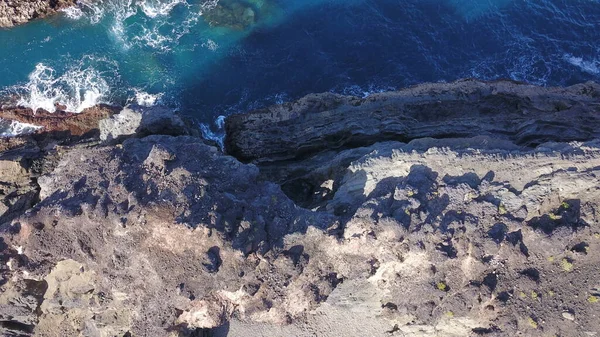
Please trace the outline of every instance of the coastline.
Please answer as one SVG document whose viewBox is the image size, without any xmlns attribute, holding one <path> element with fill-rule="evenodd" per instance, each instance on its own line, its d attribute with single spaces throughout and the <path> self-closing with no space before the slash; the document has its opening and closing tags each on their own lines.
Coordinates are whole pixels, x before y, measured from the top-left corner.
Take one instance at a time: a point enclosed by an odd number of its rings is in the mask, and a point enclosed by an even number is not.
<svg viewBox="0 0 600 337">
<path fill-rule="evenodd" d="M 362 98 L 317 93 L 294 101 L 226 119 L 226 153 L 201 138 L 194 124 L 161 107 L 129 107 L 98 119 L 88 112 L 65 117 L 89 120 L 87 137 L 40 142 L 36 140 L 64 123 L 50 123 L 36 134 L 4 140 L 18 145 L 0 154 L 0 177 L 12 188 L 3 191 L 1 273 L 6 282 L 0 285 L 0 320 L 5 334 L 64 336 L 75 335 L 189 336 L 203 334 L 218 336 L 289 336 L 391 335 L 428 336 L 579 334 L 596 333 L 600 322 L 595 314 L 600 288 L 590 280 L 600 279 L 599 201 L 600 145 L 597 130 L 600 89 L 592 82 L 565 88 L 547 88 L 505 81 L 489 82 L 465 80 L 443 84 L 427 84 Z"/>
<path fill-rule="evenodd" d="M 448 83 L 427 83 L 361 97 L 317 92 L 292 101 L 226 117 L 223 139 L 205 139 L 197 121 L 159 104 L 115 106 L 99 104 L 78 113 L 68 111 L 55 93 L 43 106 L 56 112 L 17 107 L 0 109 L 0 126 L 28 132 L 11 137 L 0 137 L 0 336 L 65 336 L 274 337 L 403 336 L 420 337 L 511 336 L 597 336 L 600 329 L 600 84 L 588 82 L 566 87 L 546 87 L 508 80 L 487 81 L 463 79 Z M 227 30 L 244 35 L 276 9 L 275 2 L 244 0 L 200 5 L 205 20 L 219 34 Z M 77 4 L 75 0 L 0 0 L 0 29 L 23 24 Z M 49 92 L 59 79 L 80 96 L 83 82 L 72 83 L 40 63 L 37 77 Z M 566 63 L 597 75 L 597 58 L 565 54 Z M 177 1 L 139 8 L 148 19 L 169 17 Z M 449 2 L 468 19 L 485 14 L 489 8 Z M 221 46 L 210 38 L 197 42 L 215 53 Z M 148 104 L 160 103 L 161 94 L 151 95 L 142 91 Z M 84 67 L 74 71 L 85 80 L 96 72 Z M 120 20 L 110 29 L 123 29 L 118 2 L 113 9 Z M 104 96 L 105 90 L 91 90 L 92 98 Z M 316 60 L 329 60 L 328 48 Z"/>
<path fill-rule="evenodd" d="M 46 17 L 54 14 L 61 9 L 76 5 L 76 0 L 13 0 L 9 2 L 3 0 L 0 3 L 0 28 L 7 28 L 26 23 L 32 20 Z"/>
</svg>

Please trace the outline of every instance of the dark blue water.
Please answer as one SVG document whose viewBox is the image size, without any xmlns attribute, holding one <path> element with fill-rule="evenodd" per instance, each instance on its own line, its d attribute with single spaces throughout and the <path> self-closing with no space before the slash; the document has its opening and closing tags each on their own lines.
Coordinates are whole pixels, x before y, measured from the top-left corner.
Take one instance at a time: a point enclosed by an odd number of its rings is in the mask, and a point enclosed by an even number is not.
<svg viewBox="0 0 600 337">
<path fill-rule="evenodd" d="M 136 98 L 149 105 L 156 102 L 172 106 L 209 124 L 219 115 L 241 112 L 269 104 L 297 98 L 311 92 L 331 91 L 359 95 L 431 81 L 450 81 L 465 77 L 488 79 L 506 78 L 545 85 L 568 85 L 589 80 L 600 80 L 600 2 L 596 0 L 319 0 L 247 0 L 240 2 L 255 13 L 256 22 L 240 30 L 210 25 L 206 14 L 210 7 L 200 0 L 107 0 L 94 6 L 81 6 L 80 10 L 53 18 L 0 32 L 0 87 L 22 105 L 51 108 L 54 103 L 67 104 L 73 111 L 100 102 L 123 104 Z M 233 0 L 220 0 L 228 6 Z"/>
</svg>

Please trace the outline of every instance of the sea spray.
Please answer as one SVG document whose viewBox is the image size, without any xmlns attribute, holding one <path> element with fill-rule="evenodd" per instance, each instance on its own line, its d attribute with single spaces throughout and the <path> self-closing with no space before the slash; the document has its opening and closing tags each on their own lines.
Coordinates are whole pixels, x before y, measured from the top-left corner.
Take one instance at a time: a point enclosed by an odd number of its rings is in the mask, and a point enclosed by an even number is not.
<svg viewBox="0 0 600 337">
<path fill-rule="evenodd" d="M 0 137 L 12 137 L 25 134 L 32 133 L 43 127 L 16 121 L 12 121 L 3 119 L 0 119 Z"/>
<path fill-rule="evenodd" d="M 43 63 L 38 63 L 28 77 L 28 82 L 22 85 L 13 86 L 7 90 L 19 97 L 17 105 L 23 107 L 30 108 L 34 111 L 41 109 L 54 113 L 59 105 L 67 111 L 77 113 L 101 103 L 110 103 L 109 98 L 111 90 L 111 86 L 104 75 L 116 76 L 116 70 L 102 72 L 89 63 L 101 64 L 107 62 L 100 62 L 92 57 L 87 57 L 80 62 L 69 68 L 61 74 L 51 67 Z"/>
<path fill-rule="evenodd" d="M 583 71 L 595 75 L 600 75 L 600 60 L 592 59 L 594 60 L 586 60 L 582 57 L 578 57 L 568 54 L 567 53 L 564 57 L 565 60 L 572 65 L 577 67 Z"/>
<path fill-rule="evenodd" d="M 168 1 L 162 0 L 163 1 L 155 0 L 144 0 L 139 2 L 139 6 L 145 15 L 151 18 L 154 18 L 158 16 L 165 16 L 169 14 L 174 7 L 180 4 L 188 3 L 184 0 L 166 0 Z"/>
<path fill-rule="evenodd" d="M 218 144 L 221 149 L 224 149 L 225 129 L 224 131 L 225 120 L 225 116 L 220 115 L 216 118 L 214 122 L 214 128 L 207 124 L 203 123 L 198 123 L 201 130 L 203 138 L 209 140 L 213 141 Z"/>
<path fill-rule="evenodd" d="M 157 105 L 157 104 L 161 103 L 161 100 L 164 95 L 163 93 L 153 94 L 143 91 L 140 89 L 135 88 L 133 89 L 135 97 L 134 99 L 135 103 L 141 106 L 149 107 Z"/>
</svg>

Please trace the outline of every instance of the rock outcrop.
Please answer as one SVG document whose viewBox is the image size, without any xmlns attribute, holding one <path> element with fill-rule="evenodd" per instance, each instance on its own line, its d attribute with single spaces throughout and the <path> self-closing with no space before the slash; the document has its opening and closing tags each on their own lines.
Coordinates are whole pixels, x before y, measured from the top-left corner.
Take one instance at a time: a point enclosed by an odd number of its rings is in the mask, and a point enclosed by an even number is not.
<svg viewBox="0 0 600 337">
<path fill-rule="evenodd" d="M 20 108 L 0 109 L 0 119 L 24 123 L 41 127 L 36 133 L 48 136 L 57 134 L 56 139 L 64 139 L 70 137 L 91 136 L 91 133 L 98 132 L 100 121 L 109 117 L 121 110 L 119 107 L 104 105 L 100 105 L 83 110 L 81 113 L 75 113 L 63 111 L 59 111 L 52 113 L 39 108 L 37 113 L 27 108 Z"/>
<path fill-rule="evenodd" d="M 147 135 L 158 134 L 180 136 L 184 135 L 195 136 L 199 136 L 200 133 L 192 120 L 184 117 L 178 114 L 174 114 L 172 110 L 164 107 L 145 107 L 136 105 L 123 108 L 119 113 L 103 120 L 99 122 L 100 138 L 103 141 L 115 141 L 133 136 L 138 137 L 142 137 Z"/>
<path fill-rule="evenodd" d="M 0 192 L 0 223 L 11 220 L 33 206 L 38 201 L 39 187 L 37 183 L 37 178 L 42 175 L 51 172 L 66 148 L 74 146 L 85 146 L 98 140 L 99 133 L 99 122 L 118 111 L 116 107 L 100 106 L 85 110 L 79 114 L 65 112 L 49 113 L 41 110 L 35 113 L 30 109 L 23 109 L 17 108 L 0 110 L 0 119 L 39 126 L 40 128 L 33 133 L 14 137 L 0 137 Z"/>
<path fill-rule="evenodd" d="M 363 98 L 326 93 L 309 95 L 295 102 L 278 105 L 249 113 L 230 116 L 226 121 L 227 138 L 225 143 L 228 153 L 242 160 L 258 162 L 295 159 L 329 149 L 366 146 L 386 140 L 405 141 L 424 137 L 445 138 L 488 136 L 511 141 L 518 145 L 533 146 L 549 141 L 567 141 L 591 139 L 600 136 L 600 116 L 597 111 L 600 104 L 600 85 L 591 82 L 566 88 L 547 88 L 508 81 L 488 82 L 473 80 L 464 80 L 451 83 L 424 84 L 394 92 L 376 94 Z"/>
<path fill-rule="evenodd" d="M 0 27 L 10 27 L 28 22 L 33 19 L 40 18 L 56 13 L 59 10 L 76 4 L 76 0 L 0 0 Z"/>
<path fill-rule="evenodd" d="M 475 137 L 424 133 L 435 138 L 408 137 L 410 142 L 396 141 L 384 134 L 379 142 L 373 133 L 369 141 L 323 142 L 310 126 L 329 116 L 328 129 L 361 127 L 351 123 L 325 99 L 311 118 L 297 118 L 293 130 L 305 130 L 295 147 L 290 146 L 293 135 L 283 134 L 281 145 L 290 155 L 275 150 L 275 126 L 290 131 L 292 121 L 278 124 L 288 107 L 302 106 L 317 95 L 286 105 L 272 108 L 273 128 L 239 125 L 241 119 L 267 125 L 265 111 L 229 118 L 227 143 L 239 145 L 242 162 L 197 137 L 154 134 L 117 136 L 95 145 L 66 147 L 53 166 L 33 182 L 40 188 L 36 199 L 0 226 L 0 331 L 9 336 L 366 336 L 499 336 L 594 335 L 600 333 L 597 311 L 600 300 L 600 141 L 593 130 L 576 121 L 589 117 L 591 127 L 598 116 L 594 83 L 563 89 L 546 89 L 500 82 L 489 87 L 514 86 L 514 99 L 535 108 L 531 125 L 536 125 L 555 103 L 553 94 L 579 98 L 558 100 L 568 105 L 565 124 L 581 127 L 552 136 L 554 131 L 532 127 L 527 140 L 502 131 L 512 128 L 509 119 L 489 123 L 505 129 L 482 126 L 473 130 L 489 130 Z M 447 101 L 459 110 L 484 120 L 481 110 L 493 107 L 488 94 L 479 97 L 467 90 L 465 102 Z M 125 131 L 131 119 L 114 117 L 101 123 Z M 265 150 L 236 136 L 257 132 L 253 139 L 264 140 Z M 380 94 L 368 106 L 384 106 L 391 100 Z M 7 159 L 6 166 L 17 180 L 21 170 Z M 441 120 L 430 116 L 422 124 L 440 123 L 436 130 L 442 132 Z M 453 86 L 474 85 L 483 91 L 483 83 L 461 82 Z M 450 117 L 450 127 L 458 129 L 461 122 Z M 438 106 L 421 98 L 420 106 Z M 364 117 L 377 113 L 364 106 Z M 451 97 L 461 96 L 456 88 Z M 392 104 L 403 106 L 399 98 Z"/>
<path fill-rule="evenodd" d="M 8 221 L 24 212 L 37 202 L 40 189 L 37 183 L 37 178 L 52 171 L 62 156 L 73 149 L 92 146 L 101 141 L 110 141 L 123 140 L 129 137 L 139 137 L 150 134 L 199 135 L 199 131 L 194 126 L 193 121 L 178 115 L 169 110 L 162 108 L 127 107 L 122 109 L 112 106 L 101 105 L 84 110 L 80 113 L 61 112 L 51 113 L 41 110 L 35 113 L 30 109 L 17 108 L 0 110 L 0 119 L 40 126 L 34 133 L 13 137 L 0 137 L 0 198 L 0 223 Z M 131 115 L 139 117 L 133 122 L 128 119 Z M 118 130 L 128 130 L 131 132 L 121 132 L 117 135 Z"/>
</svg>

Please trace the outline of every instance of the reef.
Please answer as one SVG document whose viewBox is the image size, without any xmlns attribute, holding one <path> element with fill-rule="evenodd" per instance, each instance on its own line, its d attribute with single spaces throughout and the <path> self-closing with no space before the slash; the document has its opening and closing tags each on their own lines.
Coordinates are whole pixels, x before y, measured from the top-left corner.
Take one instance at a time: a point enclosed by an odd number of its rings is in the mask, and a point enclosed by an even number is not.
<svg viewBox="0 0 600 337">
<path fill-rule="evenodd" d="M 2 210 L 0 230 L 0 331 L 6 336 L 443 336 L 590 335 L 599 334 L 600 272 L 600 142 L 597 129 L 600 110 L 600 86 L 592 82 L 566 88 L 546 88 L 505 81 L 491 82 L 464 80 L 451 83 L 422 85 L 363 98 L 319 93 L 288 103 L 227 118 L 225 151 L 201 138 L 192 122 L 161 107 L 146 108 L 131 106 L 93 120 L 85 137 L 38 141 L 62 123 L 50 123 L 34 134 L 5 140 L 0 158 Z"/>
<path fill-rule="evenodd" d="M 257 22 L 256 11 L 251 2 L 233 1 L 220 1 L 217 5 L 204 12 L 203 16 L 206 21 L 213 26 L 220 27 L 224 27 L 236 30 L 245 30 Z"/>
</svg>

